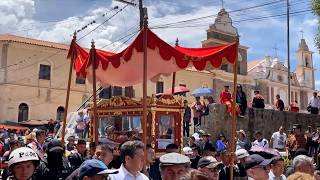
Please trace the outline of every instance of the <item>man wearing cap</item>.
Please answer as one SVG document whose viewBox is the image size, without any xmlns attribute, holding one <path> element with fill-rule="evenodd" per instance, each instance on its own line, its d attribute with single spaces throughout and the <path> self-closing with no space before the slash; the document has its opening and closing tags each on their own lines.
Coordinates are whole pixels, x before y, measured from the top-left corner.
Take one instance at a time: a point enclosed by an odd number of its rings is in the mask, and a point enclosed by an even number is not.
<svg viewBox="0 0 320 180">
<path fill-rule="evenodd" d="M 222 165 L 222 163 L 217 161 L 214 157 L 210 156 L 206 156 L 202 158 L 201 158 L 198 163 L 198 170 L 199 170 L 205 174 L 213 180 L 217 180 L 219 179 L 219 175 L 220 169 L 219 165 Z"/>
<path fill-rule="evenodd" d="M 99 160 L 93 159 L 91 160 L 86 160 L 80 167 L 79 179 L 82 180 L 105 180 L 108 176 L 110 174 L 115 174 L 119 172 L 116 170 L 109 170 L 105 164 L 101 161 Z"/>
<path fill-rule="evenodd" d="M 280 157 L 274 157 L 271 163 L 271 168 L 269 174 L 269 180 L 286 180 L 286 176 L 284 175 L 283 175 L 285 167 L 284 162 L 284 160 Z"/>
<path fill-rule="evenodd" d="M 66 145 L 66 149 L 67 151 L 71 151 L 75 149 L 75 137 L 76 136 L 73 135 L 69 136 L 67 140 L 68 140 L 68 143 Z"/>
<path fill-rule="evenodd" d="M 111 180 L 148 180 L 148 177 L 139 171 L 142 171 L 144 164 L 144 144 L 140 141 L 128 141 L 121 145 L 120 152 L 120 157 L 122 161 L 122 166 L 118 169 L 119 173 L 117 174 L 113 174 L 109 176 Z"/>
<path fill-rule="evenodd" d="M 175 180 L 180 177 L 186 172 L 190 165 L 190 160 L 187 156 L 177 153 L 176 153 L 172 152 L 174 153 L 169 153 L 161 156 L 160 159 L 160 171 L 162 180 Z"/>
<path fill-rule="evenodd" d="M 203 143 L 201 147 L 202 147 L 202 151 L 215 151 L 215 149 L 213 145 L 210 141 L 210 139 L 211 135 L 208 133 L 204 133 L 206 134 L 202 135 L 203 141 Z"/>
<path fill-rule="evenodd" d="M 86 145 L 86 141 L 82 139 L 79 139 L 76 146 L 76 150 L 71 154 L 68 157 L 68 159 L 70 163 L 73 170 L 77 169 L 86 159 L 86 151 L 87 153 Z"/>
<path fill-rule="evenodd" d="M 95 154 L 93 157 L 93 159 L 96 159 L 102 161 L 107 167 L 113 159 L 113 150 L 106 144 L 99 144 L 96 149 Z M 66 179 L 67 180 L 78 180 L 79 174 L 80 174 L 80 170 L 81 166 L 80 167 L 72 172 Z"/>
<path fill-rule="evenodd" d="M 243 129 L 239 129 L 241 130 L 237 131 L 237 138 L 236 147 L 237 151 L 239 149 L 244 149 L 248 151 L 251 149 L 251 142 L 247 139 L 245 131 Z"/>
<path fill-rule="evenodd" d="M 236 164 L 238 168 L 239 176 L 240 177 L 245 177 L 247 176 L 244 166 L 244 162 L 245 164 L 246 159 L 249 155 L 249 153 L 244 149 L 238 149 L 238 151 L 237 149 L 235 153 L 236 155 Z"/>
<path fill-rule="evenodd" d="M 268 174 L 269 172 L 269 165 L 271 164 L 272 160 L 273 159 L 266 159 L 261 156 L 257 154 L 252 154 L 246 158 L 245 166 L 246 172 L 248 176 L 248 180 L 268 180 L 269 178 Z"/>
<path fill-rule="evenodd" d="M 40 164 L 39 168 L 38 168 L 36 173 L 39 178 L 39 179 L 48 180 L 52 180 L 65 179 L 71 174 L 72 170 L 69 161 L 64 157 L 65 149 L 60 140 L 54 139 L 48 143 L 46 151 L 47 155 L 46 159 L 42 162 Z"/>
</svg>

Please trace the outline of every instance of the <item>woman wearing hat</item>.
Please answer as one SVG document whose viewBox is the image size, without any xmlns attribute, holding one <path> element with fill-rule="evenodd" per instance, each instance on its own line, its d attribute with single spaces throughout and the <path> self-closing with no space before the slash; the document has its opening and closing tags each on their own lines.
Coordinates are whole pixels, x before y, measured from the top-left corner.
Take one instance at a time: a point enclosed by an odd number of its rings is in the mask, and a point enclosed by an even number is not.
<svg viewBox="0 0 320 180">
<path fill-rule="evenodd" d="M 236 150 L 240 149 L 244 149 L 248 151 L 250 150 L 252 145 L 251 146 L 251 142 L 247 139 L 246 134 L 244 130 L 240 129 L 241 130 L 237 131 L 237 135 Z"/>
<path fill-rule="evenodd" d="M 17 149 L 16 149 L 10 154 L 9 159 L 8 166 L 11 172 L 12 172 L 12 176 L 8 177 L 9 180 L 31 180 L 34 172 L 36 168 L 39 164 L 39 158 L 36 152 L 31 149 L 31 148 L 26 147 L 22 147 Z"/>
</svg>

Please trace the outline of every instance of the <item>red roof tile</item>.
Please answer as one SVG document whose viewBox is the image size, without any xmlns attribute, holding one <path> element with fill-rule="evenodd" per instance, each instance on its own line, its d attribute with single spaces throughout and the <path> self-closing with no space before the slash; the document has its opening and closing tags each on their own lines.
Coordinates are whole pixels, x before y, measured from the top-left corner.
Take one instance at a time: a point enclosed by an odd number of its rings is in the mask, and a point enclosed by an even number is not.
<svg viewBox="0 0 320 180">
<path fill-rule="evenodd" d="M 53 48 L 67 50 L 69 49 L 69 45 L 64 44 L 60 43 L 51 42 L 42 40 L 35 39 L 24 37 L 8 34 L 2 34 L 4 35 L 0 35 L 0 41 L 4 41 L 13 42 L 23 43 L 33 45 L 48 47 Z"/>
</svg>

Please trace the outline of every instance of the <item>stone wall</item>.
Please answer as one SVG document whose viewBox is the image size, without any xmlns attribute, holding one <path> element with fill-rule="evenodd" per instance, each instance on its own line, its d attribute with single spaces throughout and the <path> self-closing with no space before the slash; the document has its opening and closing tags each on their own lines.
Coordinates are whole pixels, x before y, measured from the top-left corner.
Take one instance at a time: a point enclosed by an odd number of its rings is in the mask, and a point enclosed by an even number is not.
<svg viewBox="0 0 320 180">
<path fill-rule="evenodd" d="M 265 138 L 270 139 L 272 133 L 276 131 L 282 125 L 286 130 L 290 130 L 294 124 L 301 124 L 303 131 L 308 130 L 308 125 L 315 127 L 320 124 L 320 115 L 314 115 L 301 113 L 287 112 L 282 112 L 273 110 L 257 109 L 248 109 L 246 116 L 243 118 L 237 118 L 236 130 L 243 129 L 247 132 L 248 137 L 253 138 L 254 131 L 260 130 L 263 134 Z M 230 139 L 231 129 L 231 116 L 226 114 L 226 106 L 219 104 L 211 104 L 210 107 L 210 114 L 202 119 L 202 129 L 211 134 L 215 137 L 222 133 L 227 136 L 228 139 Z"/>
</svg>

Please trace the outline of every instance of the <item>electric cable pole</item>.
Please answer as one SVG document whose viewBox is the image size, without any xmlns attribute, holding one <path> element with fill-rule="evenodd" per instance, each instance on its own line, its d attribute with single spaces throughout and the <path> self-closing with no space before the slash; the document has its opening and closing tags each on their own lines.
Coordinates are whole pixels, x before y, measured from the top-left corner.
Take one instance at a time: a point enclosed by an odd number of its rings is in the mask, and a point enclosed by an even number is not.
<svg viewBox="0 0 320 180">
<path fill-rule="evenodd" d="M 291 78 L 290 61 L 290 17 L 289 19 L 290 11 L 290 7 L 289 0 L 287 0 L 287 58 L 288 62 L 287 66 L 288 70 L 288 107 L 290 106 L 291 100 Z"/>
<path fill-rule="evenodd" d="M 147 16 L 147 8 L 144 8 L 143 5 L 143 0 L 138 0 L 139 2 L 138 6 L 139 8 L 140 18 L 139 22 L 140 28 L 141 31 L 143 28 L 144 22 L 144 18 L 146 14 Z M 132 1 L 122 0 L 114 0 L 131 6 L 137 6 L 137 4 L 133 2 L 133 0 Z"/>
</svg>

